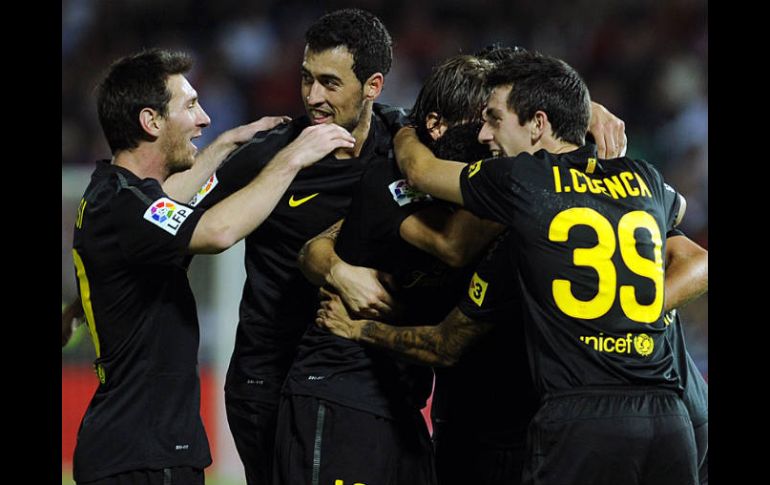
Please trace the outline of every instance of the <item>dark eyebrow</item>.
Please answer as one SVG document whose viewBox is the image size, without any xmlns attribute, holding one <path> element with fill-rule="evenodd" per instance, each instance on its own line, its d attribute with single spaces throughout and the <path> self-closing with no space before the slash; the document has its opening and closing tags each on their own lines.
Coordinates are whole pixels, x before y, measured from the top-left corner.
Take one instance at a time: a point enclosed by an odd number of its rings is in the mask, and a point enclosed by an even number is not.
<svg viewBox="0 0 770 485">
<path fill-rule="evenodd" d="M 332 81 L 337 83 L 342 84 L 342 79 L 334 74 L 322 74 L 315 76 L 307 69 L 303 65 L 301 68 L 301 73 L 304 75 L 308 75 L 315 78 L 319 80 L 319 82 L 324 83 Z"/>
</svg>

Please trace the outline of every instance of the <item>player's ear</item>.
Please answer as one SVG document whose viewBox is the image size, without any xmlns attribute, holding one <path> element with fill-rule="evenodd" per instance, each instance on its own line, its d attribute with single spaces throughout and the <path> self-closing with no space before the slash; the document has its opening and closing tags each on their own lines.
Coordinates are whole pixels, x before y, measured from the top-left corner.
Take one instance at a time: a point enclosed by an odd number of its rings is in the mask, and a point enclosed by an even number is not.
<svg viewBox="0 0 770 485">
<path fill-rule="evenodd" d="M 434 141 L 440 138 L 444 134 L 448 127 L 447 124 L 441 117 L 437 112 L 431 112 L 426 115 L 425 121 L 425 125 L 428 132 L 431 137 Z"/>
<path fill-rule="evenodd" d="M 384 82 L 384 77 L 382 73 L 376 72 L 369 77 L 364 84 L 364 96 L 366 100 L 375 100 L 381 93 Z"/>
<path fill-rule="evenodd" d="M 142 128 L 145 132 L 154 137 L 158 137 L 164 121 L 158 112 L 151 108 L 143 108 L 139 115 L 139 121 Z"/>
<path fill-rule="evenodd" d="M 537 143 L 542 137 L 545 133 L 548 125 L 548 121 L 547 114 L 543 111 L 536 111 L 530 124 L 530 132 L 531 140 L 533 145 Z"/>
</svg>

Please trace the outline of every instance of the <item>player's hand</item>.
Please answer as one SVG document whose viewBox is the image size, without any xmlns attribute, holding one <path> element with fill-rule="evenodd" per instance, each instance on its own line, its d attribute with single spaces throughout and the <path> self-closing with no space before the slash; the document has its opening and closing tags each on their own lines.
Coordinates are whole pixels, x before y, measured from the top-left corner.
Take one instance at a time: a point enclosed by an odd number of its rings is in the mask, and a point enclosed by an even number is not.
<svg viewBox="0 0 770 485">
<path fill-rule="evenodd" d="M 257 133 L 271 129 L 280 124 L 291 122 L 290 116 L 265 116 L 256 121 L 230 129 L 220 135 L 220 139 L 225 143 L 233 143 L 237 145 L 247 142 Z"/>
<path fill-rule="evenodd" d="M 315 324 L 322 328 L 326 328 L 339 337 L 356 340 L 360 337 L 360 325 L 356 321 L 352 320 L 345 306 L 339 296 L 323 288 L 320 291 L 323 299 L 317 314 Z"/>
<path fill-rule="evenodd" d="M 301 168 L 307 167 L 317 162 L 336 149 L 343 148 L 352 149 L 355 145 L 355 138 L 345 129 L 338 125 L 331 123 L 310 126 L 304 129 L 296 139 L 281 151 L 286 155 L 291 162 Z"/>
<path fill-rule="evenodd" d="M 330 279 L 332 284 L 353 315 L 364 318 L 381 319 L 391 316 L 393 312 L 394 302 L 392 297 L 385 288 L 383 282 L 392 280 L 391 275 L 368 267 L 353 266 L 341 260 L 330 268 Z"/>
<path fill-rule="evenodd" d="M 589 122 L 588 131 L 594 138 L 597 148 L 599 158 L 604 159 L 618 158 L 625 156 L 627 148 L 627 139 L 625 131 L 625 123 L 619 118 L 614 115 L 602 105 L 596 102 L 592 102 L 591 118 Z"/>
</svg>

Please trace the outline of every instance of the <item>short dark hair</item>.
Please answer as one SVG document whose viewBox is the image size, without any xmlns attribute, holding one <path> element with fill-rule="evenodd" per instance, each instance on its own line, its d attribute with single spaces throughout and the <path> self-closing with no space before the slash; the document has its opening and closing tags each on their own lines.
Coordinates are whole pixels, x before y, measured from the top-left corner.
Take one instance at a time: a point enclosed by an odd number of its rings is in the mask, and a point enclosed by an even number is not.
<svg viewBox="0 0 770 485">
<path fill-rule="evenodd" d="M 313 23 L 307 31 L 305 36 L 308 49 L 314 52 L 320 52 L 340 46 L 345 46 L 353 57 L 353 71 L 359 81 L 363 84 L 372 74 L 379 72 L 385 75 L 389 72 L 392 62 L 392 42 L 390 34 L 379 18 L 369 12 L 360 9 L 348 8 L 334 11 L 326 14 Z"/>
<path fill-rule="evenodd" d="M 139 114 L 143 108 L 151 108 L 159 112 L 161 116 L 166 116 L 171 94 L 167 88 L 167 80 L 171 75 L 184 74 L 191 69 L 193 62 L 190 56 L 181 52 L 174 52 L 158 49 L 150 49 L 118 59 L 110 66 L 106 75 L 97 87 L 97 106 L 99 121 L 112 153 L 136 148 L 141 140 L 150 140 L 149 136 L 142 128 L 139 121 Z"/>
<path fill-rule="evenodd" d="M 493 66 L 492 62 L 469 55 L 457 55 L 449 58 L 434 68 L 418 94 L 410 115 L 411 121 L 417 128 L 417 132 L 423 142 L 430 140 L 425 125 L 425 119 L 429 113 L 436 112 L 442 120 L 451 125 L 461 122 L 474 122 L 481 121 L 481 113 L 486 103 L 490 90 L 486 83 L 487 74 L 492 70 Z"/>
<path fill-rule="evenodd" d="M 519 46 L 505 46 L 498 42 L 487 45 L 474 53 L 474 55 L 480 58 L 488 60 L 495 63 L 499 63 L 507 60 L 518 54 L 526 52 L 528 51 L 524 48 Z"/>
<path fill-rule="evenodd" d="M 577 72 L 564 61 L 535 52 L 523 52 L 498 63 L 488 77 L 488 82 L 491 88 L 503 85 L 511 85 L 512 89 L 507 100 L 507 107 L 516 113 L 522 125 L 533 118 L 537 110 L 546 112 L 555 136 L 560 139 L 578 145 L 583 145 L 591 113 L 590 98 L 586 84 Z"/>
</svg>

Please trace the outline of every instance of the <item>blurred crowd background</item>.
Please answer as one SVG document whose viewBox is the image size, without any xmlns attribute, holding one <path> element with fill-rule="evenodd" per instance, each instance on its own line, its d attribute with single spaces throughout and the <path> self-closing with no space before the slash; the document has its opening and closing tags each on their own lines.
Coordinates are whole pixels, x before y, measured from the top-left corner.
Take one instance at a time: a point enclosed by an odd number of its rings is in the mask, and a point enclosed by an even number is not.
<svg viewBox="0 0 770 485">
<path fill-rule="evenodd" d="M 646 159 L 661 169 L 668 182 L 687 197 L 688 207 L 682 230 L 708 249 L 708 52 L 707 3 L 702 0 L 517 0 L 513 1 L 459 0 L 406 1 L 402 0 L 325 1 L 273 0 L 62 0 L 62 303 L 69 301 L 76 293 L 71 254 L 72 228 L 77 205 L 96 159 L 111 157 L 98 124 L 93 89 L 104 69 L 116 58 L 152 46 L 184 50 L 194 55 L 195 68 L 189 77 L 212 121 L 199 147 L 227 128 L 267 115 L 300 116 L 303 112 L 299 92 L 299 71 L 306 28 L 324 12 L 352 5 L 370 10 L 383 20 L 394 39 L 394 63 L 379 101 L 410 108 L 424 78 L 439 60 L 461 52 L 470 53 L 492 42 L 515 45 L 563 58 L 583 75 L 593 97 L 626 122 L 630 156 Z M 191 275 L 202 319 L 201 363 L 230 358 L 219 354 L 206 339 L 208 328 L 217 325 L 235 326 L 236 321 L 221 321 L 210 306 L 214 284 L 210 275 L 212 257 L 197 257 Z M 690 352 L 705 375 L 708 371 L 708 295 L 683 309 Z M 62 353 L 63 365 L 89 364 L 95 354 L 86 333 L 81 331 Z"/>
</svg>

